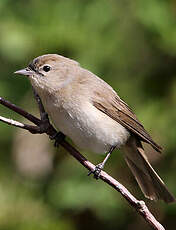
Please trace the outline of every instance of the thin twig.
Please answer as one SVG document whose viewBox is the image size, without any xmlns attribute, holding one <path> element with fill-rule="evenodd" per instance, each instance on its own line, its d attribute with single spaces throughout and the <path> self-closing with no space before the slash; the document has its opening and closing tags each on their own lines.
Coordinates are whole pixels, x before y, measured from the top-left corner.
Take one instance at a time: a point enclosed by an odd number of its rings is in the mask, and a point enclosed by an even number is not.
<svg viewBox="0 0 176 230">
<path fill-rule="evenodd" d="M 38 118 L 27 112 L 21 108 L 15 105 L 1 97 L 0 98 L 0 104 L 1 104 L 10 109 L 24 117 L 33 123 L 37 125 L 39 125 L 41 121 Z"/>
<path fill-rule="evenodd" d="M 22 123 L 12 119 L 7 118 L 0 116 L 0 121 L 1 121 L 9 125 L 10 125 L 20 128 L 25 129 L 29 131 L 34 134 L 39 133 L 44 133 L 40 131 L 40 127 L 36 126 L 34 126 Z"/>
<path fill-rule="evenodd" d="M 105 172 L 101 170 L 100 179 L 102 180 L 108 184 L 120 193 L 128 202 L 145 220 L 153 229 L 158 230 L 164 230 L 164 228 L 155 218 L 146 206 L 144 201 L 140 201 L 135 198 L 124 186 Z M 43 132 L 50 136 L 54 136 L 57 132 L 54 128 L 49 122 L 49 119 L 47 125 L 45 120 L 44 126 L 45 125 L 46 125 L 45 129 L 41 129 L 41 125 L 43 121 L 28 113 L 19 107 L 18 107 L 6 100 L 0 97 L 0 104 L 4 105 L 5 106 L 26 118 L 35 124 L 37 123 L 38 126 L 32 126 L 21 123 L 17 121 L 0 116 L 0 121 L 2 121 L 8 124 L 8 125 L 12 125 L 21 128 L 26 129 L 31 132 L 34 131 L 34 133 L 43 133 Z M 77 160 L 86 168 L 90 171 L 91 169 L 91 171 L 95 169 L 95 165 L 90 162 L 72 146 L 66 141 L 62 141 L 60 145 L 62 146 Z M 44 108 L 40 111 L 41 113 L 41 117 L 43 116 L 42 113 L 45 113 Z M 39 102 L 39 107 L 40 109 L 40 104 L 42 104 L 41 100 L 39 98 L 38 104 Z"/>
</svg>

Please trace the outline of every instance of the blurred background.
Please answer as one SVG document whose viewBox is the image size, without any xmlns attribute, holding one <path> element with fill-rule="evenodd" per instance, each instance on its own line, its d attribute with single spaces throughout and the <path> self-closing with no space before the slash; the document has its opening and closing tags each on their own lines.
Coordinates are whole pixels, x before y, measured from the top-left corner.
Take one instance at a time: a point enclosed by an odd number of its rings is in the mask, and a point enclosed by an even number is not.
<svg viewBox="0 0 176 230">
<path fill-rule="evenodd" d="M 14 76 L 13 72 L 26 66 L 33 58 L 46 53 L 57 53 L 77 60 L 84 67 L 95 73 L 109 83 L 128 104 L 132 107 L 139 118 L 156 142 L 160 143 L 164 148 L 162 156 L 152 150 L 149 146 L 145 146 L 150 160 L 171 191 L 176 195 L 176 184 L 175 180 L 176 172 L 176 111 L 175 107 L 176 101 L 176 2 L 172 0 L 117 0 L 83 0 L 37 0 L 0 0 L 0 96 L 5 98 L 34 114 L 38 114 L 36 104 L 33 98 L 31 87 L 27 79 L 21 76 Z M 100 229 L 105 230 L 120 229 L 151 229 L 144 221 L 127 203 L 120 195 L 101 181 L 97 181 L 87 175 L 87 171 L 65 151 L 61 147 L 55 151 L 52 142 L 44 135 L 33 135 L 25 131 L 0 123 L 0 230 L 29 230 L 33 229 L 44 230 L 77 230 Z M 105 170 L 127 187 L 138 199 L 144 199 L 156 218 L 168 229 L 175 229 L 176 204 L 167 205 L 162 202 L 153 202 L 145 199 L 123 159 L 123 153 L 116 150 L 107 164 Z M 19 116 L 0 105 L 0 115 L 23 121 Z M 85 156 L 91 161 L 96 164 L 102 160 L 103 156 L 84 152 Z"/>
</svg>

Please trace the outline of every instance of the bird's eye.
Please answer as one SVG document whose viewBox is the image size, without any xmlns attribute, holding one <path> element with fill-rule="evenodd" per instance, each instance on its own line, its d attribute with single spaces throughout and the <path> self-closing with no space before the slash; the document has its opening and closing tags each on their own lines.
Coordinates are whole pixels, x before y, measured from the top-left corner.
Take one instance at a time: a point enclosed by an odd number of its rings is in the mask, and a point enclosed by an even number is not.
<svg viewBox="0 0 176 230">
<path fill-rule="evenodd" d="M 48 65 L 44 65 L 43 68 L 43 69 L 45 72 L 49 72 L 51 69 L 52 68 Z"/>
</svg>

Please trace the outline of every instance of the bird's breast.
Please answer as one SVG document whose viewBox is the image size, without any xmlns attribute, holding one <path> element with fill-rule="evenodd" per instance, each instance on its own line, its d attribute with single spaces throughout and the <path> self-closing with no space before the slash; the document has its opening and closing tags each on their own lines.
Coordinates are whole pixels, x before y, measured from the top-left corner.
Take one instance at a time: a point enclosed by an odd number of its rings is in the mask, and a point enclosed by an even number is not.
<svg viewBox="0 0 176 230">
<path fill-rule="evenodd" d="M 50 102 L 48 101 L 45 105 L 47 113 L 48 113 L 56 127 L 67 136 L 71 138 L 72 140 L 79 148 L 89 150 L 93 152 L 99 153 L 103 153 L 108 152 L 111 146 L 115 146 L 119 147 L 125 144 L 129 136 L 129 133 L 126 128 L 125 128 L 105 114 L 100 111 L 96 108 L 89 102 L 68 102 L 59 106 L 59 103 L 55 102 Z"/>
</svg>

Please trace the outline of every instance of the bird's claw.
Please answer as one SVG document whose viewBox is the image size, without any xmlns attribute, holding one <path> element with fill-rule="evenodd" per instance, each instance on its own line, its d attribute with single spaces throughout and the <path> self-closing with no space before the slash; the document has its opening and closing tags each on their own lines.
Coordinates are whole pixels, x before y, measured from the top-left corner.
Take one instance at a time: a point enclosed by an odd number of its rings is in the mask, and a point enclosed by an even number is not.
<svg viewBox="0 0 176 230">
<path fill-rule="evenodd" d="M 50 137 L 51 140 L 55 140 L 54 145 L 54 147 L 58 147 L 61 142 L 65 139 L 65 135 L 61 132 L 56 133 L 55 135 L 51 136 Z"/>
<path fill-rule="evenodd" d="M 93 177 L 98 180 L 100 176 L 101 172 L 101 171 L 103 168 L 103 164 L 101 163 L 97 165 L 96 166 L 94 170 L 89 172 L 88 175 L 89 177 L 92 173 L 94 176 Z"/>
</svg>

